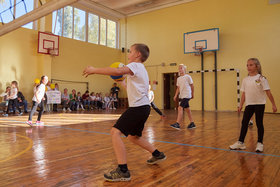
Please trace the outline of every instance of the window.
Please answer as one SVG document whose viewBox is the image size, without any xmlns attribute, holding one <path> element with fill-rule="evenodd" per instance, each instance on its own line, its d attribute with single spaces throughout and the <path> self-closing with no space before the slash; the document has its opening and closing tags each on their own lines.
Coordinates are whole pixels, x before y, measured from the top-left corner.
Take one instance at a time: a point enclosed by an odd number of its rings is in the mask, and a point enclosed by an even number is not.
<svg viewBox="0 0 280 187">
<path fill-rule="evenodd" d="M 74 8 L 74 39 L 85 41 L 85 11 L 84 11 Z"/>
<path fill-rule="evenodd" d="M 73 8 L 70 6 L 68 6 L 64 8 L 63 23 L 63 36 L 65 37 L 72 38 L 72 34 L 73 22 Z"/>
<path fill-rule="evenodd" d="M 9 0 L 5 0 L 5 1 L 0 2 L 0 10 L 1 14 L 0 16 L 1 22 L 6 23 L 13 21 L 13 20 L 14 9 L 12 7 L 12 9 L 8 9 L 11 7 L 9 6 L 13 7 L 14 6 L 14 2 L 12 0 L 11 3 L 12 3 L 10 6 L 10 2 Z"/>
<path fill-rule="evenodd" d="M 106 19 L 102 18 L 100 18 L 100 44 L 102 45 L 106 45 L 106 30 L 107 32 L 106 25 L 107 27 Z"/>
<path fill-rule="evenodd" d="M 109 47 L 116 48 L 116 22 L 109 20 L 107 20 L 107 27 L 108 25 L 107 33 L 108 31 L 107 38 L 107 46 Z"/>
<path fill-rule="evenodd" d="M 60 35 L 61 37 L 62 33 L 62 9 L 60 9 L 58 10 L 54 12 L 53 11 L 52 20 L 52 30 L 55 35 Z"/>
<path fill-rule="evenodd" d="M 1 13 L 0 22 L 7 23 L 8 23 L 14 20 L 13 16 L 16 18 L 18 18 L 33 10 L 34 8 L 34 0 L 4 0 L 0 1 L 0 11 Z M 21 27 L 23 27 L 31 29 L 33 28 L 33 22 L 31 22 L 27 24 L 23 26 Z"/>
<path fill-rule="evenodd" d="M 96 15 L 89 13 L 88 18 L 88 42 L 95 43 L 93 44 L 98 44 L 99 34 L 99 17 Z"/>
<path fill-rule="evenodd" d="M 20 17 L 33 10 L 34 6 L 34 1 L 32 0 L 28 0 L 24 1 L 20 0 L 16 0 L 15 17 L 16 18 Z M 32 29 L 33 25 L 33 22 L 31 22 L 27 24 L 21 27 Z"/>
<path fill-rule="evenodd" d="M 90 13 L 86 12 L 83 10 L 69 6 L 59 10 L 52 13 L 52 30 L 54 34 L 83 41 L 106 46 L 113 48 L 117 48 L 118 36 L 117 29 L 118 25 L 116 21 L 113 21 L 108 19 L 102 18 L 97 15 Z"/>
</svg>

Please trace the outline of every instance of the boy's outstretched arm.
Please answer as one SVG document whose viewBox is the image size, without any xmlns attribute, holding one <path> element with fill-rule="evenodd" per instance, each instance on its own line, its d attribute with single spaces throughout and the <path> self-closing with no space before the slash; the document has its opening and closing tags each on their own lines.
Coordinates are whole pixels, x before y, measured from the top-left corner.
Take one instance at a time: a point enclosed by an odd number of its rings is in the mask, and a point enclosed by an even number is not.
<svg viewBox="0 0 280 187">
<path fill-rule="evenodd" d="M 116 68 L 107 67 L 103 68 L 95 68 L 91 66 L 89 66 L 85 68 L 82 75 L 86 77 L 89 75 L 94 74 L 108 75 L 117 76 L 128 74 L 134 75 L 133 74 L 133 73 L 129 68 L 125 66 L 126 67 Z"/>
</svg>

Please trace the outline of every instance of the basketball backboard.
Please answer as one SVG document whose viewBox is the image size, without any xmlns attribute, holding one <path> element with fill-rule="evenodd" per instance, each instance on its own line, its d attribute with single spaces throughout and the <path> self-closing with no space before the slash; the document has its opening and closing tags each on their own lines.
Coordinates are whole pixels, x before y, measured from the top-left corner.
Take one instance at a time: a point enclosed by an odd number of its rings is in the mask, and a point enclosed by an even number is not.
<svg viewBox="0 0 280 187">
<path fill-rule="evenodd" d="M 202 30 L 191 32 L 184 33 L 184 52 L 185 54 L 192 53 L 196 53 L 199 48 L 202 48 L 202 52 L 209 51 L 215 51 L 219 50 L 219 28 L 214 28 L 212 29 Z"/>
<path fill-rule="evenodd" d="M 49 33 L 43 32 L 38 31 L 38 53 L 47 54 L 49 54 L 53 56 L 58 56 L 59 54 L 59 37 L 60 36 Z"/>
</svg>

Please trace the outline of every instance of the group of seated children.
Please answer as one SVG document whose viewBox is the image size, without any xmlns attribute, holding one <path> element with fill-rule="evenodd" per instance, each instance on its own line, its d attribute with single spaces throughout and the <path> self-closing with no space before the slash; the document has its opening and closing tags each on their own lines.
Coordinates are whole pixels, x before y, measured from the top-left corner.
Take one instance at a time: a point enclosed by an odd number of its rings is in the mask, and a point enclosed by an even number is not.
<svg viewBox="0 0 280 187">
<path fill-rule="evenodd" d="M 107 92 L 103 98 L 102 93 L 97 93 L 91 92 L 89 95 L 89 91 L 86 91 L 81 97 L 81 92 L 77 92 L 77 94 L 75 89 L 73 89 L 71 94 L 68 94 L 68 90 L 69 89 L 65 88 L 61 96 L 61 104 L 63 108 L 63 111 L 76 111 L 80 109 L 83 110 L 88 109 L 86 110 L 100 109 L 98 110 L 105 109 L 113 109 L 115 110 L 118 106 L 118 99 L 116 94 L 111 94 L 109 95 Z"/>
</svg>

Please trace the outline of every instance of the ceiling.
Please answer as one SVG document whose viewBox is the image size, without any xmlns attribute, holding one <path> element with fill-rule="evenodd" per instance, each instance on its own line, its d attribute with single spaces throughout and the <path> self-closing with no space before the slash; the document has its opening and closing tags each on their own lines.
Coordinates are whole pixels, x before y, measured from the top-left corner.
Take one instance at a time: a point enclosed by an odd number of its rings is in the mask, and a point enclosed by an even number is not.
<svg viewBox="0 0 280 187">
<path fill-rule="evenodd" d="M 196 0 L 80 0 L 77 4 L 77 5 L 81 5 L 94 10 L 100 11 L 115 17 L 118 18 L 140 14 L 147 12 L 164 8 L 184 3 L 187 3 Z"/>
</svg>

